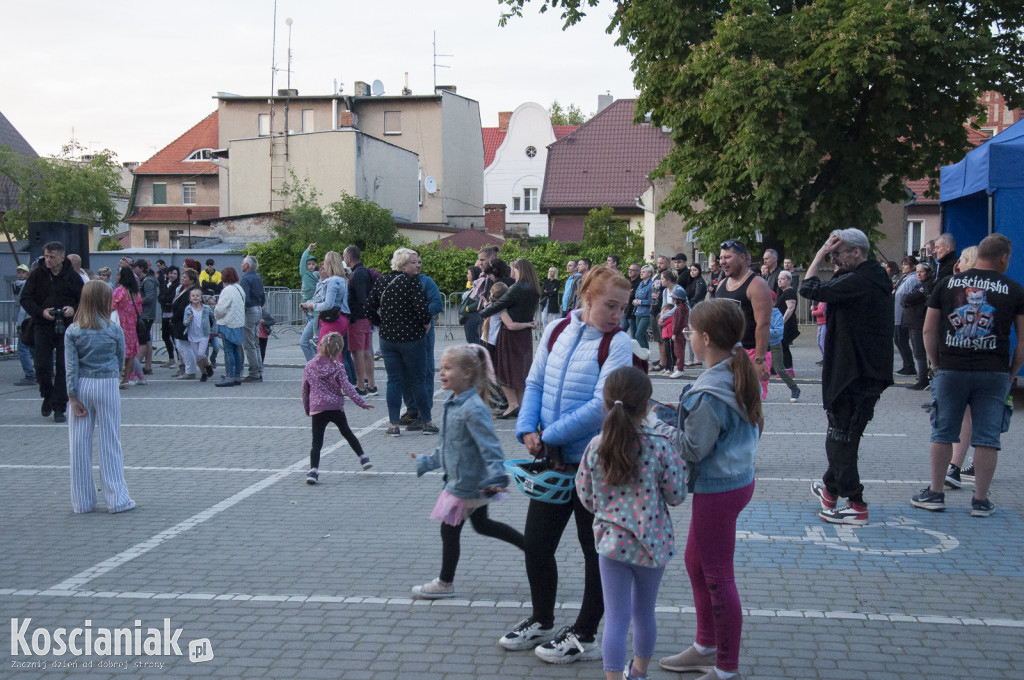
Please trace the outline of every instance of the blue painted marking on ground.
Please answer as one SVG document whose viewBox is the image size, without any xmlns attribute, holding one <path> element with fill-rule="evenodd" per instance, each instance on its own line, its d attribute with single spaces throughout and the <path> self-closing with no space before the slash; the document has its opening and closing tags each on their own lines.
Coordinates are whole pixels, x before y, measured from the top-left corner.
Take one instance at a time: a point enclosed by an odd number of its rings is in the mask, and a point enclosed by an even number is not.
<svg viewBox="0 0 1024 680">
<path fill-rule="evenodd" d="M 904 504 L 873 504 L 869 506 L 870 524 L 863 527 L 837 526 L 820 520 L 814 503 L 778 502 L 752 502 L 738 519 L 736 561 L 738 567 L 774 566 L 784 568 L 958 574 L 1020 578 L 1024 552 L 1024 523 L 1017 514 L 1002 507 L 988 518 L 972 518 L 964 503 L 950 504 L 944 512 L 929 512 Z"/>
</svg>

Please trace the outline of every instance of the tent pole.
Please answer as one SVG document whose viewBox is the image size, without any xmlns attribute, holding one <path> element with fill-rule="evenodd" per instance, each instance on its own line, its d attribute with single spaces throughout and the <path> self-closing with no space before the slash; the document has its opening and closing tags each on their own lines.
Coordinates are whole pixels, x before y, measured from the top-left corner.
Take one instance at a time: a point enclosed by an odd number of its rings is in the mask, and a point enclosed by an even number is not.
<svg viewBox="0 0 1024 680">
<path fill-rule="evenodd" d="M 992 235 L 994 232 L 994 195 L 990 193 L 987 195 L 988 207 L 988 216 L 987 223 L 988 235 Z"/>
</svg>

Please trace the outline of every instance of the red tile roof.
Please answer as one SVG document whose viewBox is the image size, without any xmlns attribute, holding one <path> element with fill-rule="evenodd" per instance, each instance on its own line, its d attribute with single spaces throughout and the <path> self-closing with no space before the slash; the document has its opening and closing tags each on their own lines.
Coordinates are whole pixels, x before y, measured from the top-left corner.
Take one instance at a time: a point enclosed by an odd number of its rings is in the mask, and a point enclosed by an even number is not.
<svg viewBox="0 0 1024 680">
<path fill-rule="evenodd" d="M 462 250 L 469 249 L 478 250 L 488 245 L 492 246 L 499 247 L 504 243 L 504 239 L 488 233 L 474 229 L 465 229 L 451 236 L 446 237 L 435 242 L 439 248 L 443 249 L 453 247 Z"/>
<path fill-rule="evenodd" d="M 549 146 L 543 191 L 540 204 L 542 210 L 565 208 L 591 208 L 606 205 L 618 208 L 635 208 L 636 200 L 649 186 L 646 176 L 657 167 L 673 146 L 670 135 L 654 125 L 633 123 L 635 99 L 623 99 L 614 102 L 575 131 Z"/>
<path fill-rule="evenodd" d="M 915 194 L 915 205 L 938 205 L 940 202 L 937 197 L 938 193 L 938 180 L 936 177 L 936 197 L 932 198 L 925 195 L 929 187 L 929 178 L 910 180 L 905 183 L 906 188 Z M 968 144 L 973 148 L 981 145 L 990 139 L 986 134 L 966 126 L 967 130 Z"/>
<path fill-rule="evenodd" d="M 554 241 L 563 242 L 582 242 L 584 234 L 584 217 L 581 215 L 564 215 L 554 217 L 550 232 L 550 239 Z"/>
<path fill-rule="evenodd" d="M 203 161 L 186 162 L 185 159 L 194 151 L 205 148 L 218 149 L 218 115 L 215 111 L 194 126 L 142 164 L 135 170 L 135 174 L 184 174 L 188 175 L 207 174 L 217 174 L 219 168 L 211 162 Z"/>
<path fill-rule="evenodd" d="M 132 212 L 124 221 L 130 223 L 187 222 L 188 218 L 187 210 L 190 206 L 136 206 Z M 219 206 L 191 206 L 191 217 L 192 221 L 214 219 L 219 217 Z"/>
<path fill-rule="evenodd" d="M 507 131 L 495 126 L 494 128 L 482 128 L 484 152 L 484 167 L 487 168 L 493 161 L 497 150 L 505 138 Z M 568 125 L 561 126 L 552 126 L 556 141 L 575 131 L 580 126 Z"/>
</svg>

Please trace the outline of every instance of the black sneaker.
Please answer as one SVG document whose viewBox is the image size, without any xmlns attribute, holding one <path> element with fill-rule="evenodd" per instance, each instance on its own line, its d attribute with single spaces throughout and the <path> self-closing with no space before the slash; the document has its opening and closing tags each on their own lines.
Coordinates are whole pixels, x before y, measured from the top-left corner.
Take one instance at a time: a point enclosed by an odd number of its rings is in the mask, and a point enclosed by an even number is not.
<svg viewBox="0 0 1024 680">
<path fill-rule="evenodd" d="M 986 517 L 991 515 L 994 513 L 995 507 L 993 503 L 987 499 L 981 500 L 972 497 L 972 508 L 970 513 L 972 517 Z"/>
<path fill-rule="evenodd" d="M 427 435 L 439 434 L 439 428 L 435 425 L 427 423 L 423 425 L 422 434 Z"/>
<path fill-rule="evenodd" d="M 922 391 L 928 388 L 930 384 L 927 379 L 923 381 L 919 380 L 913 384 L 908 386 L 908 389 L 916 391 Z"/>
<path fill-rule="evenodd" d="M 366 390 L 369 395 L 374 396 L 378 395 L 378 389 L 375 385 L 371 387 L 367 387 Z"/>
<path fill-rule="evenodd" d="M 801 393 L 800 387 L 794 387 L 791 391 L 791 395 L 790 402 L 795 403 L 799 400 Z"/>
<path fill-rule="evenodd" d="M 975 472 L 973 462 L 960 470 L 960 478 L 964 481 L 975 482 Z"/>
<path fill-rule="evenodd" d="M 920 493 L 912 497 L 911 502 L 913 506 L 933 511 L 943 511 L 945 508 L 944 497 L 945 493 L 937 493 L 930 490 L 930 487 L 925 487 Z"/>
<path fill-rule="evenodd" d="M 916 370 L 912 367 L 905 366 L 895 372 L 899 375 L 909 376 L 912 375 L 916 375 Z"/>
<path fill-rule="evenodd" d="M 406 411 L 405 413 L 400 416 L 399 424 L 403 425 L 407 425 L 419 419 L 419 413 L 410 413 L 410 411 Z"/>
<path fill-rule="evenodd" d="M 357 394 L 361 396 L 365 396 L 368 394 L 367 390 L 360 388 L 356 388 L 356 390 Z"/>
<path fill-rule="evenodd" d="M 67 419 L 64 413 L 60 412 L 53 412 L 53 418 L 56 423 L 65 423 Z"/>
<path fill-rule="evenodd" d="M 424 424 L 422 420 L 418 419 L 411 422 L 406 425 L 406 431 L 424 431 Z"/>
<path fill-rule="evenodd" d="M 599 659 L 603 656 L 600 643 L 594 635 L 587 639 L 578 635 L 569 625 L 561 629 L 554 639 L 535 648 L 535 655 L 543 661 L 554 664 L 566 664 L 584 660 Z"/>
<path fill-rule="evenodd" d="M 961 469 L 950 463 L 945 478 L 945 486 L 954 489 L 959 489 L 962 487 L 961 476 Z"/>
<path fill-rule="evenodd" d="M 318 483 L 318 468 L 313 468 L 308 471 L 306 478 L 306 483 L 310 485 L 314 485 Z"/>
<path fill-rule="evenodd" d="M 53 412 L 53 411 L 48 401 L 44 400 L 41 406 L 40 410 L 42 417 L 49 417 Z"/>
</svg>

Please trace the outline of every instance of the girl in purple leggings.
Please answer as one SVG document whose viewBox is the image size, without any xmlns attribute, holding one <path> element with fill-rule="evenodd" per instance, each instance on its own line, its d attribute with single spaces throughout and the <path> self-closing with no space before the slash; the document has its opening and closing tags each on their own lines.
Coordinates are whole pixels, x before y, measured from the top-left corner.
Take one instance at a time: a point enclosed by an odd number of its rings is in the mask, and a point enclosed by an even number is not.
<svg viewBox="0 0 1024 680">
<path fill-rule="evenodd" d="M 580 503 L 595 516 L 593 523 L 605 609 L 605 626 L 602 649 L 606 679 L 645 679 L 657 637 L 655 606 L 659 587 L 667 562 L 676 554 L 668 505 L 680 505 L 686 498 L 683 463 L 668 438 L 642 426 L 652 390 L 648 375 L 633 367 L 622 367 L 609 374 L 603 392 L 606 415 L 601 434 L 592 440 L 584 453 L 575 481 Z M 633 657 L 626 667 L 626 639 L 631 618 L 633 622 Z"/>
<path fill-rule="evenodd" d="M 690 530 L 685 549 L 685 561 L 694 596 L 697 620 L 695 643 L 681 653 L 660 660 L 660 666 L 669 671 L 707 673 L 699 680 L 723 680 L 740 677 L 738 663 L 742 618 L 733 565 L 737 517 L 750 500 L 754 487 L 754 462 L 763 419 L 757 373 L 746 352 L 735 349 L 744 332 L 744 318 L 737 305 L 728 300 L 709 300 L 696 305 L 691 313 L 689 339 L 696 357 L 707 365 L 707 370 L 681 394 L 675 426 L 659 422 L 654 429 L 672 439 L 689 469 L 688 486 L 693 495 Z"/>
</svg>

